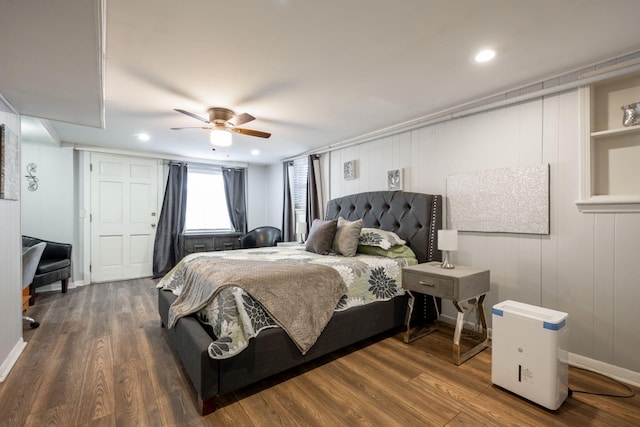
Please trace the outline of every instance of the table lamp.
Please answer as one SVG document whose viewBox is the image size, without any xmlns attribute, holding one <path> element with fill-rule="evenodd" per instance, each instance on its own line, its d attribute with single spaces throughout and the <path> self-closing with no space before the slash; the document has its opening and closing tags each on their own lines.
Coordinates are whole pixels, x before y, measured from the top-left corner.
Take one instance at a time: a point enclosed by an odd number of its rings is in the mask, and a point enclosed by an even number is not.
<svg viewBox="0 0 640 427">
<path fill-rule="evenodd" d="M 455 267 L 449 260 L 449 251 L 453 251 L 457 250 L 457 240 L 458 230 L 438 230 L 438 250 L 441 250 L 443 254 L 443 260 L 440 268 L 449 269 L 454 269 Z"/>
<path fill-rule="evenodd" d="M 307 232 L 307 223 L 305 222 L 297 222 L 296 227 L 296 233 L 298 236 L 298 243 L 303 244 L 301 243 L 305 243 L 305 236 Z"/>
</svg>

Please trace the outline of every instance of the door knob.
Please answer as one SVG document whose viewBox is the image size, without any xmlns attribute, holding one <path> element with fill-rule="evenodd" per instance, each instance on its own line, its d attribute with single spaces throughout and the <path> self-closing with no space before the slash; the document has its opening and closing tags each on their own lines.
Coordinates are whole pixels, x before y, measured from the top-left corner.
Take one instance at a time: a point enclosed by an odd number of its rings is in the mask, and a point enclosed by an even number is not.
<svg viewBox="0 0 640 427">
<path fill-rule="evenodd" d="M 155 227 L 156 225 L 157 224 L 153 223 L 152 222 L 151 227 Z"/>
</svg>

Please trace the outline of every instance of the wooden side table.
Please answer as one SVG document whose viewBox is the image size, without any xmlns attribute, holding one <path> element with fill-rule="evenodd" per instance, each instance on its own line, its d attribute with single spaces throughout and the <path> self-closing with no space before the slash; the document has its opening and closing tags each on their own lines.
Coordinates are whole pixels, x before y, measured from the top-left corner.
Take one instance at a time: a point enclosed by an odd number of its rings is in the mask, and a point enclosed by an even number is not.
<svg viewBox="0 0 640 427">
<path fill-rule="evenodd" d="M 454 269 L 446 269 L 440 268 L 440 261 L 403 267 L 402 285 L 409 295 L 409 309 L 407 313 L 406 322 L 407 331 L 405 333 L 404 342 L 409 343 L 434 331 L 436 327 L 425 330 L 409 327 L 415 299 L 414 292 L 451 300 L 458 311 L 453 340 L 453 361 L 457 366 L 488 347 L 486 319 L 483 306 L 483 302 L 490 288 L 490 270 L 456 265 Z M 462 354 L 460 350 L 460 340 L 464 325 L 464 314 L 470 310 L 466 307 L 471 303 L 477 308 L 482 331 L 478 333 L 471 331 L 478 339 L 477 345 Z"/>
</svg>

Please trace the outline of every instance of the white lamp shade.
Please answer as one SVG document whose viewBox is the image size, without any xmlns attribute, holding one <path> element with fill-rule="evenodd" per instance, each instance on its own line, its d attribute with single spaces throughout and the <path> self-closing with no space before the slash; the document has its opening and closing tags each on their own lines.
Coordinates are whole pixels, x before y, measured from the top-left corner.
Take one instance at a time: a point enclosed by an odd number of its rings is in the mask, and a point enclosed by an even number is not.
<svg viewBox="0 0 640 427">
<path fill-rule="evenodd" d="M 438 250 L 453 251 L 457 250 L 458 230 L 438 230 Z"/>
<path fill-rule="evenodd" d="M 212 145 L 225 147 L 232 145 L 232 136 L 230 132 L 225 130 L 217 129 L 213 129 L 210 134 L 210 141 Z"/>
<path fill-rule="evenodd" d="M 302 234 L 307 232 L 307 223 L 305 222 L 297 222 L 296 229 L 296 233 L 301 234 Z"/>
</svg>

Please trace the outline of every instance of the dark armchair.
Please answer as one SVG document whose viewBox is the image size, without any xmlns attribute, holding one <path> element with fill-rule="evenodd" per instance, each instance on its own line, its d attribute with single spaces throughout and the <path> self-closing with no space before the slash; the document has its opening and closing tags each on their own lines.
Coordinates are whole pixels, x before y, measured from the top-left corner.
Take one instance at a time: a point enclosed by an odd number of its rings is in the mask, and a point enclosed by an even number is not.
<svg viewBox="0 0 640 427">
<path fill-rule="evenodd" d="M 72 245 L 70 244 L 48 241 L 27 236 L 22 236 L 22 242 L 23 248 L 30 247 L 42 242 L 47 243 L 39 262 L 32 282 L 29 287 L 29 292 L 31 296 L 30 305 L 33 305 L 35 294 L 35 289 L 45 285 L 61 281 L 62 293 L 66 293 L 69 279 L 71 276 L 71 259 Z"/>
<path fill-rule="evenodd" d="M 281 240 L 281 232 L 278 228 L 270 226 L 261 226 L 250 231 L 241 237 L 240 238 L 240 244 L 242 248 L 254 248 L 261 247 L 276 246 L 277 242 Z"/>
</svg>

